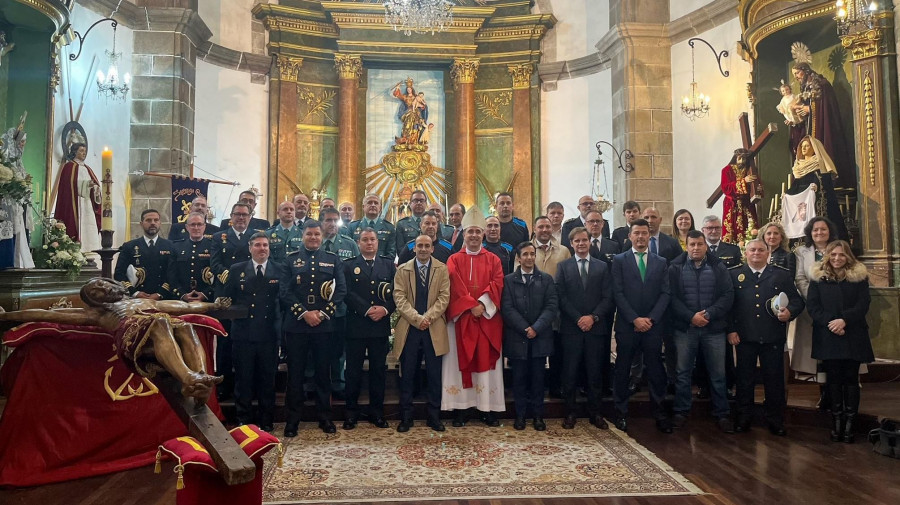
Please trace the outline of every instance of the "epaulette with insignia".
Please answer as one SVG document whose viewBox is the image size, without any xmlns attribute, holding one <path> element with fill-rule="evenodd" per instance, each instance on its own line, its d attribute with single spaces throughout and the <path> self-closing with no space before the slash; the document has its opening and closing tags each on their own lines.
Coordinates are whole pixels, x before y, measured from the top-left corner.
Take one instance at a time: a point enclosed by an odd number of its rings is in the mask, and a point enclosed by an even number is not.
<svg viewBox="0 0 900 505">
<path fill-rule="evenodd" d="M 743 263 L 741 264 L 730 267 L 728 267 L 728 270 L 731 270 L 740 268 L 745 265 Z"/>
<path fill-rule="evenodd" d="M 782 270 L 789 271 L 789 269 L 783 266 L 777 264 L 769 263 L 768 266 L 771 266 Z"/>
<path fill-rule="evenodd" d="M 300 250 L 298 249 L 299 250 L 292 251 L 287 253 L 287 256 L 291 256 L 294 255 L 299 254 Z"/>
<path fill-rule="evenodd" d="M 439 243 L 448 249 L 452 250 L 453 246 L 451 243 L 443 239 L 442 239 L 438 241 Z"/>
<path fill-rule="evenodd" d="M 321 252 L 325 254 L 328 254 L 333 256 L 337 256 L 338 255 L 334 252 L 325 251 L 320 249 Z"/>
<path fill-rule="evenodd" d="M 181 243 L 186 241 L 188 239 L 184 238 L 180 238 L 172 241 L 174 243 Z"/>
<path fill-rule="evenodd" d="M 573 222 L 581 219 L 578 217 L 574 217 L 565 221 L 564 224 L 569 224 L 567 223 Z"/>
<path fill-rule="evenodd" d="M 407 249 L 409 250 L 413 250 L 414 248 L 415 242 L 414 240 L 407 243 Z"/>
<path fill-rule="evenodd" d="M 500 242 L 501 247 L 502 247 L 508 251 L 508 252 L 512 253 L 514 249 L 513 246 L 505 242 L 500 241 L 502 242 Z"/>
<path fill-rule="evenodd" d="M 513 216 L 512 218 L 512 222 L 527 229 L 527 225 L 525 221 L 517 217 Z"/>
</svg>

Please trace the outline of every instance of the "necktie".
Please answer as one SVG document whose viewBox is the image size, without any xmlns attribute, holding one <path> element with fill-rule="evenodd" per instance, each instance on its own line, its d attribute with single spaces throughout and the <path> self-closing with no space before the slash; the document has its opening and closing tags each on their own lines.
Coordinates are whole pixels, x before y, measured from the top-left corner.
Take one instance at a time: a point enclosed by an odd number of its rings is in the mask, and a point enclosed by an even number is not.
<svg viewBox="0 0 900 505">
<path fill-rule="evenodd" d="M 243 232 L 238 232 L 237 237 L 240 242 L 242 240 Z"/>
<path fill-rule="evenodd" d="M 587 284 L 587 259 L 579 259 L 580 267 L 580 274 L 583 287 L 586 288 Z"/>
<path fill-rule="evenodd" d="M 597 249 L 599 252 L 599 239 L 594 238 L 592 241 L 592 243 L 593 247 Z"/>
<path fill-rule="evenodd" d="M 151 250 L 155 248 L 155 239 L 151 239 L 149 242 L 149 249 L 151 249 Z"/>
<path fill-rule="evenodd" d="M 332 252 L 332 246 L 333 242 L 331 241 L 327 241 L 326 240 L 324 249 L 328 252 Z"/>
<path fill-rule="evenodd" d="M 658 254 L 657 240 L 656 237 L 651 237 L 650 240 L 650 252 L 654 254 Z"/>
<path fill-rule="evenodd" d="M 547 251 L 549 249 L 549 245 L 545 244 L 538 247 L 543 251 Z"/>
<path fill-rule="evenodd" d="M 533 274 L 523 274 L 525 284 L 529 284 L 531 280 Z"/>
<path fill-rule="evenodd" d="M 646 280 L 645 279 L 646 273 L 646 265 L 644 257 L 647 252 L 640 252 L 636 253 L 639 259 L 638 260 L 638 266 L 642 281 Z"/>
<path fill-rule="evenodd" d="M 370 269 L 372 268 L 374 264 L 374 260 L 366 260 L 365 259 L 366 263 Z"/>
<path fill-rule="evenodd" d="M 427 265 L 420 265 L 418 268 L 419 278 L 420 282 L 424 287 L 427 283 Z"/>
<path fill-rule="evenodd" d="M 458 228 L 455 228 L 453 233 L 451 243 L 454 245 L 458 237 L 459 231 L 459 229 Z"/>
<path fill-rule="evenodd" d="M 257 265 L 256 274 L 257 280 L 260 280 L 264 278 L 264 274 L 263 272 L 262 265 Z"/>
<path fill-rule="evenodd" d="M 367 220 L 366 228 L 367 227 L 375 229 L 374 228 L 374 221 L 370 220 Z"/>
<path fill-rule="evenodd" d="M 717 254 L 717 245 L 711 245 L 710 248 L 710 250 L 714 256 L 715 255 Z"/>
<path fill-rule="evenodd" d="M 756 282 L 758 282 L 760 278 L 761 272 L 754 272 L 754 277 Z"/>
</svg>

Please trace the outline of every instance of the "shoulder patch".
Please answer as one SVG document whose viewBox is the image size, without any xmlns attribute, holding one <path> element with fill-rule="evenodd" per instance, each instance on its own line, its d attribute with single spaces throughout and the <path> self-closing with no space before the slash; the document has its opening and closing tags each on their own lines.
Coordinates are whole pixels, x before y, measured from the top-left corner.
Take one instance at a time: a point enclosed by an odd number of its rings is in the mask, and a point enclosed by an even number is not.
<svg viewBox="0 0 900 505">
<path fill-rule="evenodd" d="M 512 222 L 527 229 L 527 223 L 523 220 L 519 218 L 514 216 L 512 219 Z"/>
<path fill-rule="evenodd" d="M 509 252 L 512 253 L 514 249 L 513 246 L 505 242 L 500 242 L 500 245 Z"/>
<path fill-rule="evenodd" d="M 443 239 L 441 239 L 440 241 L 439 239 L 439 244 L 443 245 L 445 247 L 449 250 L 453 248 L 453 245 L 449 242 Z"/>
<path fill-rule="evenodd" d="M 413 240 L 414 241 L 409 241 L 406 246 L 408 250 L 412 250 L 414 249 L 415 241 Z"/>
</svg>

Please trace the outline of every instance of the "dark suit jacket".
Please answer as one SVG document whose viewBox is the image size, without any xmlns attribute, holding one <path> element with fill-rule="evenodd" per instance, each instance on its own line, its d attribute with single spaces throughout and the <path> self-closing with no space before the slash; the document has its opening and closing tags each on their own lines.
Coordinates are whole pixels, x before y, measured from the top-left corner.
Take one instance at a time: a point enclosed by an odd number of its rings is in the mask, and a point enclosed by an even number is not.
<svg viewBox="0 0 900 505">
<path fill-rule="evenodd" d="M 235 341 L 258 342 L 268 341 L 277 343 L 281 324 L 281 312 L 279 304 L 279 290 L 284 279 L 286 269 L 282 264 L 270 258 L 266 264 L 263 282 L 257 280 L 253 261 L 244 261 L 236 263 L 229 268 L 229 273 L 224 291 L 232 300 L 232 304 L 246 307 L 249 311 L 246 318 L 233 320 L 229 336 Z"/>
<path fill-rule="evenodd" d="M 123 244 L 119 251 L 114 272 L 114 279 L 124 285 L 132 295 L 139 291 L 149 294 L 159 294 L 164 298 L 169 297 L 169 286 L 167 280 L 167 274 L 173 258 L 172 249 L 172 242 L 158 236 L 154 245 L 156 252 L 151 252 L 143 236 Z M 127 272 L 129 264 L 134 266 L 137 271 L 137 284 L 133 285 L 128 281 Z"/>
<path fill-rule="evenodd" d="M 669 277 L 665 258 L 650 253 L 645 257 L 647 265 L 645 280 L 641 279 L 634 252 L 629 250 L 614 257 L 612 267 L 613 289 L 615 304 L 618 310 L 615 325 L 615 332 L 634 333 L 633 321 L 639 317 L 647 317 L 654 323 L 648 334 L 658 333 L 662 331 L 665 314 L 670 300 Z"/>
<path fill-rule="evenodd" d="M 602 261 L 591 257 L 588 266 L 588 279 L 586 289 L 582 283 L 577 257 L 574 256 L 558 264 L 557 268 L 556 281 L 561 318 L 560 325 L 560 334 L 580 334 L 584 333 L 577 325 L 577 320 L 584 315 L 596 315 L 597 319 L 588 334 L 601 336 L 608 335 L 609 328 L 606 321 L 613 306 L 611 283 L 611 277 L 607 265 Z"/>
<path fill-rule="evenodd" d="M 569 240 L 569 233 L 574 229 L 578 227 L 586 227 L 579 215 L 564 222 L 561 229 L 560 244 L 561 245 L 569 249 L 571 254 L 574 256 L 574 251 Z M 601 234 L 601 236 L 608 239 L 610 238 L 609 223 L 605 221 Z"/>
<path fill-rule="evenodd" d="M 396 309 L 393 294 L 393 282 L 397 271 L 393 261 L 381 256 L 375 256 L 373 267 L 368 266 L 361 254 L 343 263 L 344 275 L 347 285 L 347 294 L 344 300 L 348 308 L 347 315 L 348 330 L 346 334 L 348 339 L 365 338 L 386 338 L 390 333 L 390 314 Z M 365 313 L 373 306 L 384 306 L 388 311 L 388 315 L 377 322 L 372 321 Z"/>
<path fill-rule="evenodd" d="M 521 272 L 521 268 L 517 268 L 513 273 L 505 276 L 503 292 L 501 299 L 501 311 L 504 325 L 503 354 L 510 359 L 528 359 L 529 342 L 531 342 L 531 357 L 544 357 L 553 354 L 554 335 L 553 324 L 558 315 L 558 298 L 554 281 L 552 276 L 535 268 L 530 280 L 526 285 Z M 527 338 L 525 331 L 529 326 L 538 334 L 532 339 Z"/>
<path fill-rule="evenodd" d="M 717 244 L 716 255 L 723 264 L 728 268 L 736 267 L 742 263 L 742 254 L 739 246 L 721 241 Z"/>
<path fill-rule="evenodd" d="M 734 288 L 734 302 L 729 320 L 728 333 L 737 332 L 742 342 L 777 343 L 785 341 L 787 325 L 767 313 L 766 302 L 781 292 L 785 293 L 789 299 L 788 309 L 792 318 L 796 318 L 805 309 L 805 303 L 800 295 L 788 270 L 774 265 L 768 265 L 763 271 L 758 282 L 754 278 L 752 270 L 745 264 L 739 267 L 730 269 Z"/>
<path fill-rule="evenodd" d="M 592 242 L 589 253 L 592 257 L 599 259 L 611 267 L 613 257 L 621 252 L 620 245 L 610 239 L 601 237 L 601 241 L 599 243 L 599 250 Z"/>
</svg>

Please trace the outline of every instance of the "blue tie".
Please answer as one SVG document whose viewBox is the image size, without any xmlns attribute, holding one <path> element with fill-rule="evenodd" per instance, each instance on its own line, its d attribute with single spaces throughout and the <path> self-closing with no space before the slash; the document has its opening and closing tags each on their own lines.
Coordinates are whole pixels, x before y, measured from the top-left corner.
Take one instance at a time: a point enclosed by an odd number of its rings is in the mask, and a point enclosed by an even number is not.
<svg viewBox="0 0 900 505">
<path fill-rule="evenodd" d="M 651 237 L 650 240 L 650 252 L 653 254 L 658 254 L 657 239 L 656 237 Z"/>
</svg>

